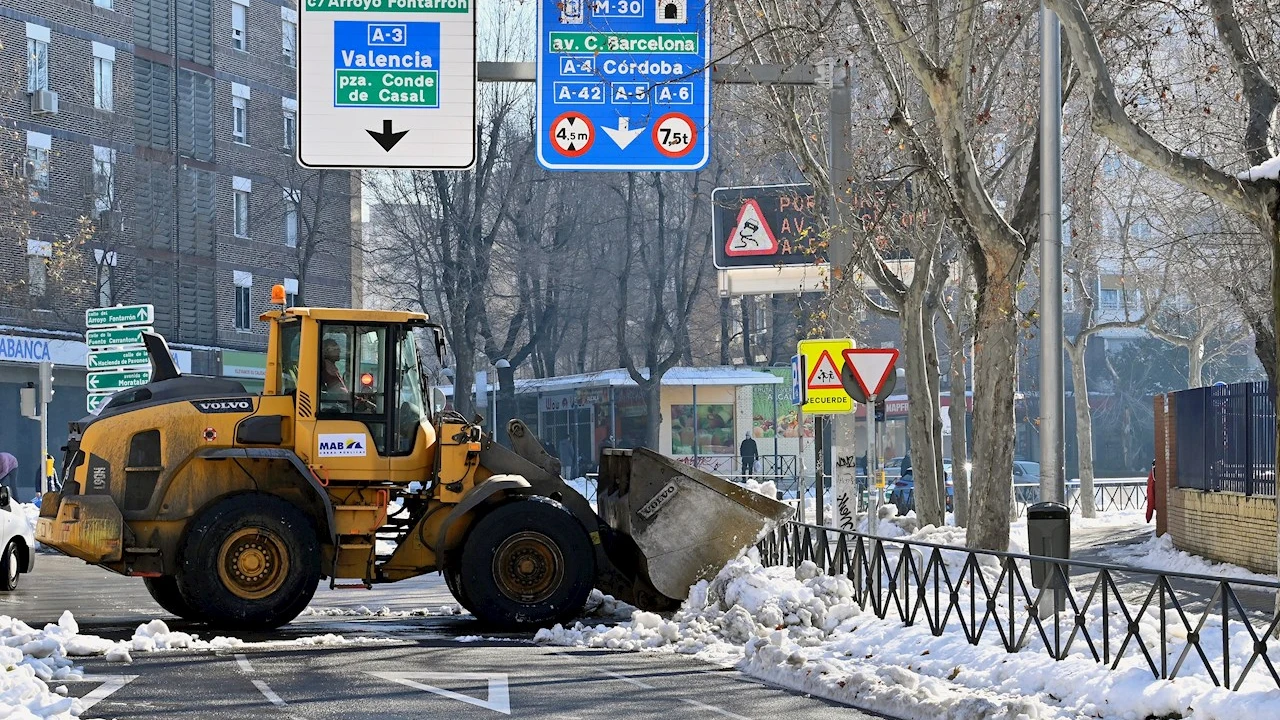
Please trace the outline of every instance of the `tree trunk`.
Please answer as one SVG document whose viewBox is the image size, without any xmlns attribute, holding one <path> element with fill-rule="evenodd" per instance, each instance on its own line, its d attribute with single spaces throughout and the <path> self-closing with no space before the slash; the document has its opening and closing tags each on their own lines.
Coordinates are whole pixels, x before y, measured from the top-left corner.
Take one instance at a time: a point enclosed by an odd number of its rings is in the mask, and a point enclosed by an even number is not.
<svg viewBox="0 0 1280 720">
<path fill-rule="evenodd" d="M 751 301 L 749 296 L 740 296 L 741 323 L 741 342 L 743 353 L 743 363 L 745 367 L 749 367 L 753 365 L 753 360 L 751 342 Z"/>
<path fill-rule="evenodd" d="M 1188 388 L 1204 387 L 1203 375 L 1204 363 L 1205 340 L 1203 336 L 1197 333 L 1187 347 L 1189 364 L 1188 375 Z"/>
<path fill-rule="evenodd" d="M 949 416 L 951 427 L 951 450 L 954 496 L 954 517 L 957 526 L 965 526 L 968 521 L 968 500 L 969 478 L 964 465 L 968 458 L 966 417 L 967 411 L 964 340 L 958 321 L 952 325 L 954 331 L 949 334 L 950 358 L 950 399 Z"/>
<path fill-rule="evenodd" d="M 1092 414 L 1089 402 L 1085 356 L 1087 345 L 1087 337 L 1074 343 L 1065 343 L 1071 366 L 1076 426 L 1077 445 L 1081 506 L 1083 518 L 1096 518 L 1096 510 L 1094 500 L 1094 465 L 1092 441 Z"/>
<path fill-rule="evenodd" d="M 460 332 L 454 334 L 455 340 L 453 350 L 455 358 L 453 392 L 453 406 L 456 411 L 469 420 L 473 417 L 475 410 L 474 400 L 471 391 L 471 386 L 474 381 L 474 349 L 470 338 Z"/>
<path fill-rule="evenodd" d="M 914 284 L 908 291 L 901 314 L 907 385 L 915 395 L 915 402 L 908 402 L 907 432 L 910 439 L 916 515 L 920 524 L 940 526 L 944 524 L 944 508 L 939 502 L 938 461 L 939 442 L 935 441 L 934 432 L 938 401 L 931 391 L 928 345 L 932 340 L 932 335 L 926 327 L 923 299 L 924 288 Z M 931 371 L 937 375 L 936 367 Z"/>
<path fill-rule="evenodd" d="M 720 347 L 719 349 L 720 365 L 727 366 L 731 364 L 730 350 L 729 346 L 731 333 L 731 301 L 729 297 L 721 298 L 720 305 Z"/>
<path fill-rule="evenodd" d="M 645 398 L 647 416 L 646 421 L 646 433 L 645 446 L 660 453 L 659 443 L 661 419 L 661 384 L 660 379 L 656 381 L 651 380 L 640 388 Z M 654 369 L 650 368 L 651 374 Z"/>
<path fill-rule="evenodd" d="M 976 549 L 1007 551 L 1009 542 L 1012 465 L 1015 439 L 1014 392 L 1018 330 L 1013 316 L 1016 300 L 1013 269 L 1021 263 L 1011 261 L 998 268 L 998 259 L 989 254 L 979 260 L 978 293 L 975 315 L 973 483 L 970 494 L 969 521 L 967 528 L 967 546 Z"/>
</svg>

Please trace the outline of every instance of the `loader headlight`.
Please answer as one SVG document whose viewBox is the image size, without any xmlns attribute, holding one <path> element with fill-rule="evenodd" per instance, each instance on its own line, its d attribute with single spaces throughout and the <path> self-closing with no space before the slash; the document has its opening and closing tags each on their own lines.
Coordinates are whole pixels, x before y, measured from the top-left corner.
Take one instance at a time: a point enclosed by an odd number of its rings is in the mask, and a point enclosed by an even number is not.
<svg viewBox="0 0 1280 720">
<path fill-rule="evenodd" d="M 363 388 L 371 388 L 374 384 L 374 374 L 367 372 L 360 375 L 360 382 Z"/>
</svg>

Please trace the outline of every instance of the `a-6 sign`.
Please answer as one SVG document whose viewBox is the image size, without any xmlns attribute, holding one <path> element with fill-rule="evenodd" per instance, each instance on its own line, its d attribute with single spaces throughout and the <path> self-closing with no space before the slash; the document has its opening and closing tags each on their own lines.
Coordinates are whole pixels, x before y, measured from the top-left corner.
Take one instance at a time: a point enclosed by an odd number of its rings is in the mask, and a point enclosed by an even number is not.
<svg viewBox="0 0 1280 720">
<path fill-rule="evenodd" d="M 151 325 L 154 318 L 154 307 L 150 304 L 141 304 L 137 305 L 87 309 L 85 314 L 86 326 L 91 329 L 96 328 L 144 325 Z"/>
<path fill-rule="evenodd" d="M 112 371 L 91 373 L 87 376 L 86 385 L 90 393 L 122 390 L 146 384 L 150 380 L 151 370 Z"/>
</svg>

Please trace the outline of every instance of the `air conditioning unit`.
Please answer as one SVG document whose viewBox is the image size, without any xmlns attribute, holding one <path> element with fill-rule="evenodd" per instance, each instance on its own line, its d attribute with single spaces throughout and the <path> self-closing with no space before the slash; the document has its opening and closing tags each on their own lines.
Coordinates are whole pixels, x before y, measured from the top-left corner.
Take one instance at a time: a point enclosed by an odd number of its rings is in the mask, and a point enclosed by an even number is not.
<svg viewBox="0 0 1280 720">
<path fill-rule="evenodd" d="M 39 90 L 32 94 L 32 114 L 39 115 L 50 115 L 58 113 L 58 96 L 56 92 L 48 90 Z"/>
</svg>

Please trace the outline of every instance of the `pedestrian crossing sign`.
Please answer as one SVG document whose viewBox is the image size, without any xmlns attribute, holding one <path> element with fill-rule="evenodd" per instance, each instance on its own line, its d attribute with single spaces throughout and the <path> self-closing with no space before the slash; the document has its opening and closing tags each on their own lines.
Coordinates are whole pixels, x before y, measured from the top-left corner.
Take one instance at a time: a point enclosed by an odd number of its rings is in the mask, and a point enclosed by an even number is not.
<svg viewBox="0 0 1280 720">
<path fill-rule="evenodd" d="M 852 339 L 813 339 L 800 341 L 797 352 L 804 358 L 804 367 L 811 368 L 806 379 L 806 401 L 802 407 L 802 412 L 810 414 L 840 414 L 853 412 L 854 402 L 844 389 L 840 379 L 844 363 L 844 350 L 854 348 Z"/>
</svg>

